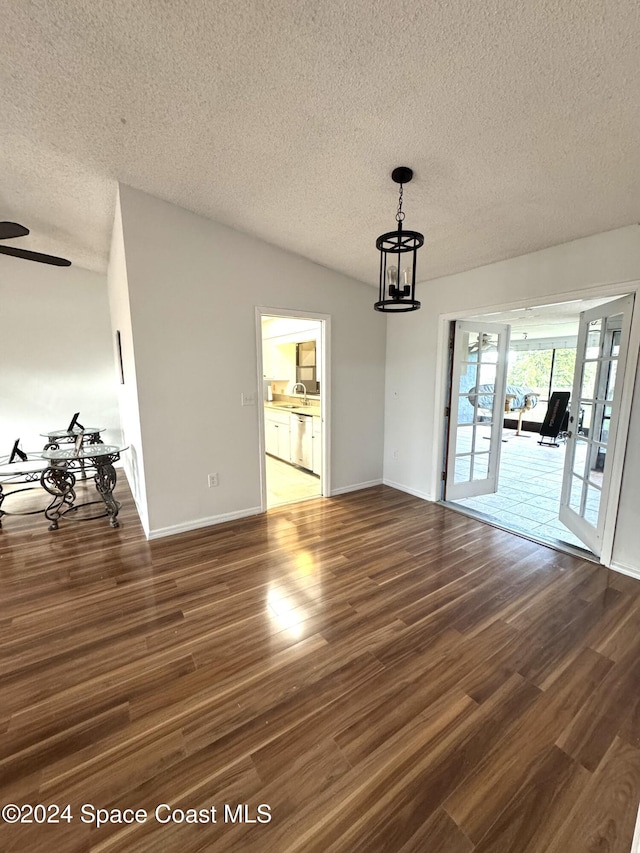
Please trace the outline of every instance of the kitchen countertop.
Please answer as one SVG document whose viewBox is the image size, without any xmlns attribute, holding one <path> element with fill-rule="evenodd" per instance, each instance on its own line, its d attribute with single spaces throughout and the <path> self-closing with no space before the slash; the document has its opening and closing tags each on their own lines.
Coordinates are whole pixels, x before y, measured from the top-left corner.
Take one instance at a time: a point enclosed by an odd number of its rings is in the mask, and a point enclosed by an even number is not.
<svg viewBox="0 0 640 853">
<path fill-rule="evenodd" d="M 321 414 L 321 410 L 320 405 L 302 405 L 292 407 L 292 404 L 273 402 L 265 402 L 265 409 L 269 409 L 288 412 L 294 414 L 299 414 L 319 417 Z"/>
</svg>

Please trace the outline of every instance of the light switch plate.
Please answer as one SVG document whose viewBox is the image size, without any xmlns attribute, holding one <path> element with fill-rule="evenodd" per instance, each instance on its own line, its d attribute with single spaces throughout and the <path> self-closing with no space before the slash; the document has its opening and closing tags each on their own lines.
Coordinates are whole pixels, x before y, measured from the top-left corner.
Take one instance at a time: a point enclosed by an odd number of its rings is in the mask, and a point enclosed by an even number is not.
<svg viewBox="0 0 640 853">
<path fill-rule="evenodd" d="M 241 393 L 241 406 L 256 406 L 256 392 L 249 392 L 247 393 Z"/>
</svg>

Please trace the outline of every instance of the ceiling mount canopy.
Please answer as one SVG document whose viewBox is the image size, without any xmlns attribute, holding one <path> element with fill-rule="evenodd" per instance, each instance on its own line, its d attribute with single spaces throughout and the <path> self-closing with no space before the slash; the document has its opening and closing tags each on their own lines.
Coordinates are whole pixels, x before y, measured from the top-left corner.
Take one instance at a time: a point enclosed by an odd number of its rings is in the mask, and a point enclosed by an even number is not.
<svg viewBox="0 0 640 853">
<path fill-rule="evenodd" d="M 421 233 L 403 229 L 403 223 L 405 216 L 403 209 L 403 186 L 412 180 L 413 172 L 409 167 L 403 166 L 394 169 L 391 176 L 394 182 L 400 184 L 398 208 L 396 214 L 397 230 L 380 235 L 376 241 L 376 247 L 380 252 L 379 299 L 374 306 L 376 310 L 386 312 L 406 312 L 418 310 L 422 304 L 415 297 L 417 251 L 424 243 L 424 237 Z"/>
</svg>

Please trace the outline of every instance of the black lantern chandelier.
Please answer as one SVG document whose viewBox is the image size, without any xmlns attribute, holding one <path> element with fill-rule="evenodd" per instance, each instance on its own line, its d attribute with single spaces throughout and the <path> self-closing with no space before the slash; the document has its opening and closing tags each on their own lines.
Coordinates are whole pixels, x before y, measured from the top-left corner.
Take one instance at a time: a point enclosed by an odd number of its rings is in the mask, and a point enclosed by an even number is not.
<svg viewBox="0 0 640 853">
<path fill-rule="evenodd" d="M 403 197 L 403 185 L 412 180 L 413 170 L 407 167 L 398 167 L 393 171 L 391 176 L 394 182 L 400 184 L 398 208 L 396 214 L 397 230 L 383 234 L 376 241 L 376 246 L 380 253 L 379 299 L 374 306 L 376 310 L 386 312 L 406 312 L 418 310 L 422 304 L 415 297 L 417 251 L 424 243 L 424 236 L 419 232 L 402 229 L 405 215 L 402 209 Z"/>
</svg>

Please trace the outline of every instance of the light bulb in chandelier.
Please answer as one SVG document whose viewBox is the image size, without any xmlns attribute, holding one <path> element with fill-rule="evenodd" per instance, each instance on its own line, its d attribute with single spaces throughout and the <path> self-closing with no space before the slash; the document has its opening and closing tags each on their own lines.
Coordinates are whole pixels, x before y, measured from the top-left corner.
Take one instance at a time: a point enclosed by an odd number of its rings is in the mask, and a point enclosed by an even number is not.
<svg viewBox="0 0 640 853">
<path fill-rule="evenodd" d="M 387 284 L 389 295 L 396 300 L 408 295 L 410 291 L 410 271 L 407 267 L 401 270 L 400 283 L 403 288 L 398 287 L 399 282 L 398 275 L 398 268 L 393 265 L 387 268 Z"/>
</svg>

